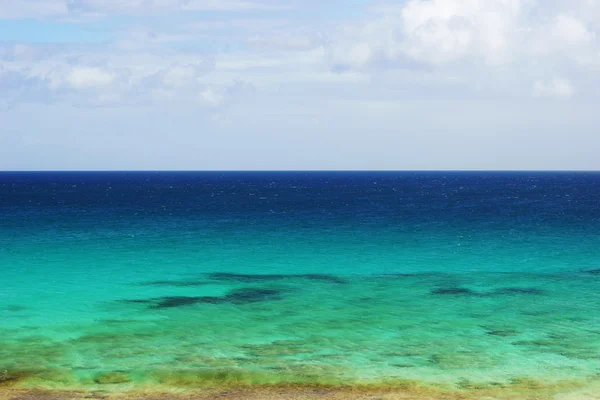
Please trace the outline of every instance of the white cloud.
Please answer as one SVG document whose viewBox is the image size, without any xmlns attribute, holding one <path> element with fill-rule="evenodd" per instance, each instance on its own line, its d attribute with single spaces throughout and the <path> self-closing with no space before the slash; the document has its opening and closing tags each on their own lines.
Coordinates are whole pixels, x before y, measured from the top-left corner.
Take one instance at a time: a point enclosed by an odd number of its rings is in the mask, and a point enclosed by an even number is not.
<svg viewBox="0 0 600 400">
<path fill-rule="evenodd" d="M 26 18 L 30 17 L 39 18 L 51 18 L 75 16 L 86 16 L 97 17 L 116 14 L 127 15 L 149 14 L 163 12 L 207 11 L 211 10 L 237 12 L 250 10 L 272 8 L 282 8 L 281 4 L 271 0 L 0 0 L 0 19 Z"/>
<path fill-rule="evenodd" d="M 278 32 L 276 33 L 272 32 L 267 35 L 256 35 L 249 38 L 246 42 L 251 46 L 271 50 L 298 50 L 303 51 L 310 50 L 321 44 L 319 38 L 314 38 L 309 35 L 295 35 L 284 32 Z"/>
<path fill-rule="evenodd" d="M 359 26 L 351 26 L 341 31 L 331 48 L 333 62 L 356 68 L 379 64 L 392 63 L 406 64 L 409 60 L 427 65 L 440 66 L 461 61 L 480 62 L 489 66 L 501 66 L 530 59 L 533 54 L 547 56 L 562 52 L 564 57 L 575 54 L 581 54 L 582 50 L 598 54 L 600 50 L 593 30 L 584 15 L 574 15 L 572 10 L 584 10 L 574 6 L 587 0 L 559 1 L 562 8 L 546 8 L 546 3 L 539 0 L 411 0 L 403 5 L 391 5 L 374 8 L 370 18 Z"/>
<path fill-rule="evenodd" d="M 201 77 L 209 72 L 212 68 L 212 64 L 197 62 L 199 63 L 179 64 L 176 63 L 164 68 L 147 78 L 151 86 L 157 83 L 159 86 L 163 86 L 175 88 L 179 88 L 192 86 L 198 83 L 200 78 Z M 151 79 L 155 82 L 150 82 Z"/>
<path fill-rule="evenodd" d="M 546 82 L 538 80 L 534 83 L 533 92 L 534 97 L 547 97 L 560 98 L 564 99 L 572 97 L 575 93 L 575 89 L 572 84 L 568 80 L 554 77 L 552 80 Z"/>
<path fill-rule="evenodd" d="M 115 75 L 100 68 L 94 67 L 73 67 L 66 77 L 66 81 L 75 89 L 81 89 L 99 87 L 108 86 L 114 81 Z"/>
<path fill-rule="evenodd" d="M 573 61 L 580 62 L 586 60 L 591 61 L 590 56 L 598 52 L 595 33 L 591 31 L 587 24 L 581 19 L 574 16 L 561 13 L 551 18 L 549 22 L 538 25 L 531 41 L 532 53 L 538 56 L 557 56 L 570 57 Z"/>
<path fill-rule="evenodd" d="M 127 70 L 113 70 L 106 67 L 83 65 L 70 65 L 65 63 L 63 64 L 48 64 L 47 70 L 39 71 L 31 71 L 30 74 L 33 78 L 40 79 L 47 83 L 48 88 L 54 91 L 60 92 L 73 91 L 107 90 L 121 77 L 127 74 Z"/>
<path fill-rule="evenodd" d="M 600 44 L 598 40 L 599 25 L 590 18 L 590 12 L 600 16 L 600 6 L 591 7 L 595 2 L 587 0 L 559 0 L 549 3 L 539 0 L 410 0 L 402 4 L 378 4 L 362 22 L 349 24 L 338 30 L 337 36 L 328 45 L 328 62 L 334 71 L 362 71 L 377 76 L 385 76 L 384 71 L 395 70 L 413 71 L 414 79 L 419 79 L 418 71 L 426 71 L 435 82 L 451 81 L 477 93 L 490 92 L 496 95 L 528 97 L 533 83 L 535 96 L 574 97 L 575 87 L 586 86 L 585 82 L 595 82 L 600 78 Z M 580 94 L 593 95 L 593 90 L 585 90 Z M 390 85 L 401 85 L 397 80 Z"/>
<path fill-rule="evenodd" d="M 0 96 L 5 104 L 13 106 L 23 103 L 35 103 L 40 102 L 65 103 L 77 106 L 122 106 L 127 105 L 150 106 L 162 103 L 187 103 L 202 108 L 217 108 L 225 105 L 233 98 L 240 94 L 238 82 L 212 83 L 206 76 L 210 69 L 204 62 L 197 62 L 188 64 L 175 63 L 150 72 L 144 72 L 147 68 L 140 68 L 134 65 L 117 68 L 105 66 L 75 65 L 49 63 L 46 69 L 34 71 L 28 68 L 7 68 L 0 65 Z"/>
<path fill-rule="evenodd" d="M 9 69 L 0 64 L 0 110 L 12 108 L 20 104 L 31 100 L 43 103 L 47 101 L 49 97 L 49 90 L 46 82 L 43 78 L 32 76 L 30 69 L 26 68 Z"/>
<path fill-rule="evenodd" d="M 333 61 L 355 67 L 364 66 L 375 63 L 406 63 L 410 61 L 435 65 L 441 65 L 467 58 L 480 60 L 487 64 L 495 65 L 508 62 L 512 55 L 514 42 L 518 40 L 521 33 L 519 24 L 526 9 L 527 0 L 411 0 L 403 5 L 380 6 L 374 9 L 371 20 L 359 27 L 350 27 L 341 33 L 341 37 L 355 39 L 348 43 L 334 43 Z"/>
<path fill-rule="evenodd" d="M 132 90 L 136 99 L 142 103 L 146 102 L 150 99 L 155 102 L 176 101 L 183 101 L 191 103 L 197 103 L 210 108 L 223 104 L 225 95 L 221 100 L 217 94 L 217 90 L 212 85 L 207 83 L 205 76 L 210 70 L 210 66 L 202 62 L 185 64 L 177 63 L 169 65 L 140 79 L 138 84 Z"/>
<path fill-rule="evenodd" d="M 517 25 L 523 11 L 523 0 L 410 0 L 401 12 L 402 29 L 405 37 L 404 50 L 411 58 L 436 64 L 454 61 L 466 56 L 479 56 L 486 62 L 495 64 L 505 61 L 510 55 L 511 46 L 517 34 Z"/>
<path fill-rule="evenodd" d="M 103 43 L 17 44 L 0 43 L 0 105 L 12 110 L 0 113 L 3 129 L 26 133 L 42 146 L 27 159 L 13 156 L 15 142 L 5 146 L 0 162 L 6 167 L 137 168 L 141 167 L 218 168 L 521 168 L 599 167 L 594 149 L 600 145 L 596 107 L 600 80 L 599 4 L 597 0 L 393 0 L 372 1 L 258 0 L 0 0 L 0 18 L 55 18 L 62 25 L 77 20 L 77 30 L 94 29 L 110 39 Z M 134 16 L 87 25 L 86 16 L 109 17 L 116 15 Z M 270 12 L 283 4 L 302 13 Z M 190 13 L 201 9 L 222 9 L 232 13 Z M 571 156 L 572 160 L 559 165 L 551 160 Z M 146 154 L 160 154 L 161 166 Z M 114 132 L 113 143 L 106 137 L 106 131 Z M 166 144 L 165 131 L 175 138 Z M 542 98 L 570 100 L 544 102 Z"/>
<path fill-rule="evenodd" d="M 41 18 L 58 17 L 66 15 L 68 12 L 67 0 L 0 0 L 0 19 L 11 19 L 32 17 L 37 18 Z"/>
<path fill-rule="evenodd" d="M 225 96 L 221 93 L 217 93 L 213 88 L 207 87 L 206 89 L 199 93 L 199 97 L 202 102 L 207 105 L 211 107 L 217 107 L 223 104 L 225 100 Z"/>
<path fill-rule="evenodd" d="M 71 0 L 70 4 L 72 8 L 84 8 L 89 10 L 105 12 L 120 13 L 145 12 L 159 10 L 179 10 L 183 11 L 190 10 L 216 10 L 235 11 L 261 8 L 265 6 L 263 2 L 249 0 L 247 1 L 241 0 L 146 0 Z"/>
<path fill-rule="evenodd" d="M 600 69 L 600 48 L 597 38 L 597 27 L 585 13 L 591 10 L 587 0 L 556 0 L 550 5 L 539 0 L 408 0 L 403 3 L 382 3 L 370 7 L 362 17 L 334 27 L 328 32 L 301 24 L 291 25 L 283 19 L 261 17 L 257 20 L 242 14 L 232 22 L 235 32 L 228 37 L 229 18 L 198 21 L 195 31 L 187 24 L 137 24 L 133 27 L 123 27 L 109 44 L 85 47 L 48 50 L 47 46 L 0 45 L 0 57 L 14 68 L 29 68 L 31 75 L 50 81 L 50 86 L 64 90 L 94 91 L 110 98 L 163 101 L 176 99 L 194 101 L 211 85 L 226 87 L 236 80 L 250 81 L 258 87 L 297 82 L 325 83 L 342 81 L 341 70 L 347 76 L 359 76 L 382 86 L 420 88 L 467 93 L 528 97 L 535 82 L 549 86 L 553 76 L 559 76 L 581 90 L 579 96 L 593 93 L 581 81 L 593 82 Z M 128 13 L 145 5 L 151 9 L 180 10 L 189 7 L 217 7 L 212 1 L 146 0 L 70 0 L 71 12 L 97 12 Z M 275 7 L 277 2 L 248 0 L 255 7 Z M 245 7 L 246 2 L 233 1 L 222 7 Z M 387 71 L 404 71 L 400 80 Z M 217 35 L 223 48 L 213 44 Z M 217 98 L 208 91 L 206 98 Z M 357 80 L 348 79 L 347 84 Z"/>
<path fill-rule="evenodd" d="M 554 24 L 554 30 L 555 36 L 562 41 L 574 45 L 589 43 L 595 36 L 589 31 L 587 27 L 582 21 L 575 17 L 561 14 L 556 17 Z"/>
</svg>

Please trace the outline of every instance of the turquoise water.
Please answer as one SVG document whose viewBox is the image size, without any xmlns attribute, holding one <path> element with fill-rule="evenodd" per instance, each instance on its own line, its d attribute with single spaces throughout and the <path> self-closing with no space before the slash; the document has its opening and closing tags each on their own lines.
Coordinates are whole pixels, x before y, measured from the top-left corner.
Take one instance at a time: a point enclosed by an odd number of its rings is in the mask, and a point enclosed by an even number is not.
<svg viewBox="0 0 600 400">
<path fill-rule="evenodd" d="M 600 372 L 600 174 L 287 173 L 50 173 L 42 174 L 4 173 L 0 175 L 2 228 L 0 232 L 0 371 L 5 382 L 22 386 L 127 390 L 143 387 L 193 387 L 205 384 L 264 383 L 380 384 L 406 379 L 449 389 L 468 390 L 477 387 L 507 387 L 523 382 L 557 383 L 572 380 L 582 387 L 596 382 Z"/>
</svg>

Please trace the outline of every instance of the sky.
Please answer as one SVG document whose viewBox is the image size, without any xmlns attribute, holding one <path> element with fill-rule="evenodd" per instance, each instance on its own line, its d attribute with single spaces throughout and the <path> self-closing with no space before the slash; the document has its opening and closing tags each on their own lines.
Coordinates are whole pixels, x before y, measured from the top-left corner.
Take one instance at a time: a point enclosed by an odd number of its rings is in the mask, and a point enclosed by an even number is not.
<svg viewBox="0 0 600 400">
<path fill-rule="evenodd" d="M 600 0 L 69 0 L 0 0 L 0 170 L 495 170 L 600 170 Z"/>
</svg>

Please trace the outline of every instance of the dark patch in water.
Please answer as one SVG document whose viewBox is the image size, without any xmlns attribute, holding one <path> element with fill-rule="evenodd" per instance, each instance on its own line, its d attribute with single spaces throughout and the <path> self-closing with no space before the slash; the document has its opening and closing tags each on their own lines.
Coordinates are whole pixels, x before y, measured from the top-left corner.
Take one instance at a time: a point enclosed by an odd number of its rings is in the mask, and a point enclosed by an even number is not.
<svg viewBox="0 0 600 400">
<path fill-rule="evenodd" d="M 222 297 L 210 296 L 168 296 L 156 298 L 140 300 L 122 300 L 125 302 L 131 303 L 152 304 L 149 309 L 161 309 L 174 308 L 199 304 L 231 304 L 240 305 L 281 299 L 281 291 L 273 289 L 251 288 L 244 288 L 231 291 Z"/>
<path fill-rule="evenodd" d="M 131 303 L 142 304 L 146 304 L 154 302 L 152 300 L 136 299 L 127 299 L 125 300 L 121 300 L 121 302 Z"/>
<path fill-rule="evenodd" d="M 29 371 L 20 371 L 0 370 L 0 387 L 13 385 L 23 381 L 28 378 L 37 375 L 33 372 Z"/>
<path fill-rule="evenodd" d="M 491 294 L 504 295 L 543 295 L 546 293 L 543 290 L 534 288 L 503 288 L 495 291 Z"/>
<path fill-rule="evenodd" d="M 155 305 L 149 308 L 158 309 L 173 308 L 177 307 L 193 305 L 202 302 L 203 297 L 177 296 L 168 296 L 155 299 Z"/>
<path fill-rule="evenodd" d="M 129 324 L 133 324 L 144 323 L 148 321 L 146 321 L 133 319 L 112 319 L 108 318 L 110 319 L 98 319 L 97 322 L 101 324 L 114 325 Z"/>
<path fill-rule="evenodd" d="M 222 281 L 234 281 L 248 283 L 258 283 L 265 282 L 286 280 L 303 279 L 341 284 L 346 282 L 345 280 L 334 275 L 324 274 L 300 274 L 296 275 L 292 274 L 248 274 L 226 273 L 222 273 L 211 273 L 207 275 L 210 279 Z"/>
<path fill-rule="evenodd" d="M 206 285 L 211 283 L 204 281 L 196 281 L 192 280 L 188 281 L 175 281 L 163 280 L 154 281 L 143 282 L 139 285 L 148 286 L 155 286 L 178 287 L 197 287 Z"/>
<path fill-rule="evenodd" d="M 347 281 L 339 277 L 333 275 L 325 274 L 304 274 L 299 276 L 302 278 L 311 280 L 322 281 L 326 281 L 326 282 L 342 284 L 347 283 Z"/>
<path fill-rule="evenodd" d="M 94 377 L 94 383 L 105 385 L 106 384 L 120 384 L 127 383 L 132 381 L 131 377 L 126 373 L 122 371 L 112 371 L 108 372 L 99 374 Z"/>
<path fill-rule="evenodd" d="M 476 292 L 472 290 L 465 288 L 456 287 L 452 287 L 450 288 L 442 288 L 434 290 L 430 293 L 437 295 L 442 295 L 463 296 L 478 296 L 480 295 Z"/>
<path fill-rule="evenodd" d="M 592 275 L 596 275 L 600 276 L 600 268 L 596 269 L 593 269 L 584 271 L 584 273 Z"/>
<path fill-rule="evenodd" d="M 18 305 L 9 305 L 2 308 L 3 310 L 11 312 L 19 312 L 29 310 L 29 308 L 24 306 Z"/>
<path fill-rule="evenodd" d="M 245 288 L 241 289 L 234 290 L 227 294 L 223 299 L 229 302 L 236 304 L 243 304 L 250 303 L 273 300 L 280 298 L 280 291 L 272 289 L 264 289 Z"/>
<path fill-rule="evenodd" d="M 531 316 L 537 317 L 538 316 L 545 316 L 553 313 L 549 310 L 525 310 L 521 312 L 521 314 Z"/>
<path fill-rule="evenodd" d="M 363 297 L 356 299 L 356 300 L 361 303 L 368 302 L 366 303 L 376 300 L 376 298 L 374 297 Z"/>
<path fill-rule="evenodd" d="M 503 337 L 515 336 L 518 335 L 518 331 L 511 329 L 505 329 L 501 330 L 495 330 L 487 331 L 486 333 L 487 335 Z"/>
<path fill-rule="evenodd" d="M 221 304 L 226 303 L 228 302 L 226 298 L 227 297 L 207 296 L 197 298 L 199 299 L 198 303 L 213 304 Z"/>
<path fill-rule="evenodd" d="M 535 347 L 554 346 L 559 345 L 562 343 L 561 341 L 544 339 L 541 339 L 537 340 L 524 340 L 513 342 L 512 344 L 516 346 L 530 346 Z"/>
<path fill-rule="evenodd" d="M 415 366 L 411 364 L 391 364 L 393 367 L 398 368 L 412 368 Z"/>
<path fill-rule="evenodd" d="M 154 309 L 171 308 L 196 304 L 201 303 L 223 303 L 222 298 L 216 297 L 194 296 L 166 296 L 157 298 L 145 299 L 121 300 L 121 302 L 136 304 L 151 304 L 150 309 Z"/>
<path fill-rule="evenodd" d="M 122 338 L 120 335 L 111 333 L 92 333 L 83 335 L 73 341 L 80 343 L 115 343 L 119 342 Z"/>
</svg>

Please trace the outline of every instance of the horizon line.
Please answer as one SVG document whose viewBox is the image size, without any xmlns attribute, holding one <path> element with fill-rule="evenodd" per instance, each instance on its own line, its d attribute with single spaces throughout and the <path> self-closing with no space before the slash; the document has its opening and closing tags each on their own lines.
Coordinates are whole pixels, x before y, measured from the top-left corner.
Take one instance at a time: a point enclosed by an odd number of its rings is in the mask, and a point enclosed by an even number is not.
<svg viewBox="0 0 600 400">
<path fill-rule="evenodd" d="M 59 169 L 37 170 L 7 170 L 0 170 L 0 173 L 89 173 L 93 172 L 100 173 L 147 173 L 151 172 L 158 173 L 242 173 L 291 173 L 342 172 L 382 172 L 401 173 L 438 172 L 442 173 L 453 172 L 497 172 L 512 172 L 516 173 L 521 172 L 551 172 L 555 173 L 566 172 L 586 172 L 591 173 L 600 172 L 600 169 L 595 170 L 581 169 L 305 169 L 307 170 L 299 169 L 121 169 Z"/>
</svg>

